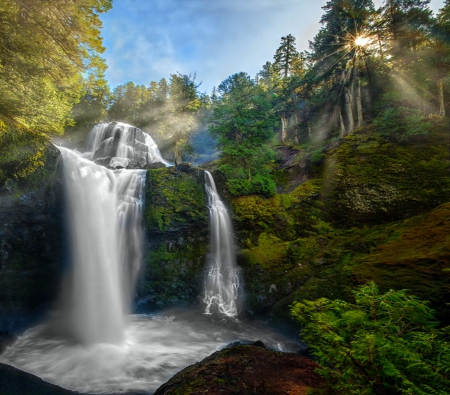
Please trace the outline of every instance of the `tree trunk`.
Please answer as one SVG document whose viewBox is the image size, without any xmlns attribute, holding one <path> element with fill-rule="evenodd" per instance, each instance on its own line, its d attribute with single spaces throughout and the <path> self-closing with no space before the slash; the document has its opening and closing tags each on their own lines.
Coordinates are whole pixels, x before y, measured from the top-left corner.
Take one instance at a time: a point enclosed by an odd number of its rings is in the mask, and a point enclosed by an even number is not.
<svg viewBox="0 0 450 395">
<path fill-rule="evenodd" d="M 281 142 L 286 142 L 287 138 L 287 134 L 288 120 L 286 116 L 285 115 L 281 115 Z"/>
<path fill-rule="evenodd" d="M 345 87 L 345 106 L 348 123 L 347 133 L 350 134 L 354 131 L 355 126 L 354 125 L 354 120 L 352 107 L 353 97 L 351 90 L 347 87 Z"/>
<path fill-rule="evenodd" d="M 346 136 L 345 124 L 344 123 L 341 111 L 339 109 L 339 114 L 340 132 L 340 138 L 342 138 Z"/>
<path fill-rule="evenodd" d="M 310 138 L 312 134 L 312 129 L 310 124 L 308 121 L 307 126 L 308 134 L 308 138 Z"/>
<path fill-rule="evenodd" d="M 438 115 L 442 116 L 446 116 L 445 111 L 444 94 L 443 83 L 443 78 L 439 78 L 437 81 L 438 95 L 439 104 Z"/>
<path fill-rule="evenodd" d="M 362 127 L 363 123 L 363 112 L 361 94 L 361 87 L 360 80 L 357 76 L 356 91 L 356 99 L 357 119 L 357 128 Z"/>
</svg>

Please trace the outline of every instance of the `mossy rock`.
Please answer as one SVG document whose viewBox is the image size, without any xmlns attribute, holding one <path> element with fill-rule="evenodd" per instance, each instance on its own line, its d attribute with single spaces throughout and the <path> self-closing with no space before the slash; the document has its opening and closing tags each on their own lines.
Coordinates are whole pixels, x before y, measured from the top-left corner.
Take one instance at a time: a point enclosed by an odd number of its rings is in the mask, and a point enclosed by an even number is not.
<svg viewBox="0 0 450 395">
<path fill-rule="evenodd" d="M 207 212 L 206 201 L 202 171 L 193 170 L 190 172 L 179 172 L 174 168 L 168 168 L 152 169 L 147 171 L 146 190 L 146 205 L 144 217 L 149 230 L 162 232 L 169 231 L 176 231 L 182 228 L 190 227 L 193 225 L 197 227 L 207 227 Z"/>
<path fill-rule="evenodd" d="M 212 395 L 221 394 L 227 395 L 242 394 L 280 395 L 285 394 L 306 394 L 309 389 L 319 387 L 324 381 L 315 371 L 318 366 L 315 362 L 298 354 L 274 351 L 259 347 L 255 345 L 237 345 L 218 351 L 201 361 L 184 369 L 176 374 L 171 379 L 156 390 L 155 395 L 164 395 L 208 394 Z"/>
<path fill-rule="evenodd" d="M 327 155 L 323 177 L 323 198 L 330 219 L 338 226 L 349 226 L 367 223 L 383 223 L 413 216 L 429 210 L 447 201 L 450 196 L 449 149 L 447 131 L 434 124 L 428 135 L 406 141 L 400 144 L 389 141 L 378 135 L 375 130 L 368 128 L 348 136 L 339 147 Z"/>
<path fill-rule="evenodd" d="M 203 234 L 193 238 L 181 239 L 177 241 L 169 240 L 161 240 L 157 245 L 152 247 L 148 252 L 145 264 L 145 273 L 141 281 L 141 285 L 138 291 L 139 295 L 145 302 L 145 306 L 151 309 L 158 309 L 172 307 L 186 307 L 194 305 L 198 303 L 198 298 L 202 290 L 208 244 L 208 240 Z"/>
<path fill-rule="evenodd" d="M 208 211 L 204 185 L 204 171 L 193 169 L 186 172 L 180 172 L 173 168 L 148 169 L 147 173 L 146 200 L 144 215 L 147 233 L 147 256 L 143 275 L 138 290 L 138 296 L 147 308 L 154 309 L 169 307 L 190 306 L 197 303 L 197 299 L 202 289 L 208 244 Z"/>
<path fill-rule="evenodd" d="M 245 246 L 249 247 L 258 245 L 258 241 L 259 235 L 263 232 L 271 233 L 283 240 L 293 240 L 300 236 L 304 236 L 316 232 L 316 227 L 320 226 L 321 218 L 321 204 L 318 199 L 321 188 L 321 181 L 316 179 L 307 182 L 299 186 L 289 193 L 283 194 L 278 194 L 269 198 L 264 198 L 254 195 L 238 197 L 232 200 L 232 210 L 237 230 L 240 232 L 241 243 Z M 241 242 L 245 238 L 245 243 Z"/>
</svg>

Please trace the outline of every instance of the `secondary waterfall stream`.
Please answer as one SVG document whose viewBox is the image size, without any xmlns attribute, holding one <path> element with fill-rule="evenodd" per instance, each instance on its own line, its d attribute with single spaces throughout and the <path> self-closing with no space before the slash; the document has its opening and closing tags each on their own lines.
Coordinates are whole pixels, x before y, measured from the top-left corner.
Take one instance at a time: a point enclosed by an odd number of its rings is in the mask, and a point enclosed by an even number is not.
<svg viewBox="0 0 450 395">
<path fill-rule="evenodd" d="M 130 314 L 133 292 L 143 253 L 141 224 L 145 171 L 137 169 L 158 162 L 168 165 L 150 136 L 132 126 L 116 122 L 96 126 L 91 133 L 87 152 L 83 154 L 61 147 L 66 187 L 68 232 L 70 237 L 71 264 L 66 274 L 58 307 L 47 321 L 26 331 L 0 355 L 0 361 L 17 367 L 68 389 L 91 393 L 118 393 L 130 391 L 152 392 L 183 367 L 198 361 L 227 344 L 237 340 L 248 341 L 260 339 L 273 348 L 286 349 L 283 339 L 266 330 L 225 318 L 237 315 L 237 294 L 239 283 L 234 261 L 234 248 L 229 217 L 218 195 L 211 175 L 207 172 L 207 186 L 211 216 L 212 242 L 210 268 L 206 281 L 207 313 L 217 310 L 220 314 L 218 319 L 195 311 L 167 311 L 159 314 L 135 315 Z M 215 228 L 221 231 L 214 236 Z"/>
<path fill-rule="evenodd" d="M 219 195 L 213 178 L 210 172 L 205 171 L 206 185 L 206 189 L 208 196 L 208 206 L 210 213 L 210 253 L 208 259 L 209 265 L 205 285 L 205 292 L 203 301 L 206 305 L 205 314 L 210 314 L 217 312 L 225 315 L 231 317 L 237 316 L 238 312 L 239 275 L 239 273 L 235 263 L 236 255 L 231 219 L 226 208 Z"/>
</svg>

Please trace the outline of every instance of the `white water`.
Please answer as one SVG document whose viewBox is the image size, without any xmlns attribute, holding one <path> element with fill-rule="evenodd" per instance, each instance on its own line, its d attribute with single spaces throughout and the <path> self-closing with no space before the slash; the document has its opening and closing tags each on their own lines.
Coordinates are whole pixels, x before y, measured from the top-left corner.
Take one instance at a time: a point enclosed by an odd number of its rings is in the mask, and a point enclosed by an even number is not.
<svg viewBox="0 0 450 395">
<path fill-rule="evenodd" d="M 204 297 L 203 301 L 206 305 L 205 314 L 211 314 L 217 312 L 233 318 L 238 315 L 238 300 L 240 283 L 239 278 L 239 272 L 235 261 L 236 255 L 232 225 L 230 217 L 226 208 L 219 196 L 212 175 L 207 171 L 205 172 L 206 184 L 206 189 L 208 196 L 208 206 L 210 213 L 210 253 L 208 257 L 208 271 L 206 276 L 205 285 Z"/>
<path fill-rule="evenodd" d="M 100 343 L 84 346 L 54 335 L 48 325 L 38 326 L 27 331 L 1 355 L 0 362 L 12 365 L 36 375 L 45 380 L 75 391 L 91 393 L 115 394 L 130 391 L 144 391 L 150 394 L 181 369 L 201 360 L 225 345 L 238 340 L 250 342 L 260 339 L 270 348 L 282 351 L 296 352 L 299 347 L 298 343 L 288 342 L 283 337 L 275 335 L 266 329 L 222 319 L 215 322 L 211 318 L 200 313 L 170 313 L 154 316 L 137 315 L 129 316 L 124 335 L 125 340 L 123 345 Z"/>
<path fill-rule="evenodd" d="M 65 184 L 66 211 L 70 242 L 70 270 L 65 279 L 58 316 L 58 324 L 64 332 L 70 334 L 76 341 L 86 345 L 100 343 L 122 344 L 124 340 L 125 314 L 129 312 L 134 285 L 142 258 L 142 233 L 141 224 L 145 175 L 145 170 L 109 170 L 81 157 L 78 153 L 65 148 L 60 148 L 63 159 L 63 168 Z"/>
<path fill-rule="evenodd" d="M 152 163 L 160 162 L 169 167 L 170 163 L 163 159 L 157 145 L 149 135 L 141 130 L 131 125 L 119 122 L 113 122 L 111 123 L 104 123 L 96 125 L 90 132 L 88 144 L 88 152 L 83 155 L 89 159 L 105 159 L 108 166 L 114 168 L 123 168 L 131 166 L 135 168 L 143 168 Z"/>
</svg>

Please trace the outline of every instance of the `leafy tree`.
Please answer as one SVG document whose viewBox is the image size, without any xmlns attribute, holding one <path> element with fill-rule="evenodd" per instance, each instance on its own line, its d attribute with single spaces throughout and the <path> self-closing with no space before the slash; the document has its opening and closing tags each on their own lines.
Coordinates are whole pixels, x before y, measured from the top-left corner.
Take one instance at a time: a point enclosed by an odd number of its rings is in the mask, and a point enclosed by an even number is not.
<svg viewBox="0 0 450 395">
<path fill-rule="evenodd" d="M 350 303 L 340 300 L 331 300 L 324 298 L 314 301 L 295 302 L 291 309 L 293 316 L 303 324 L 302 337 L 308 343 L 313 354 L 321 365 L 319 372 L 327 381 L 328 390 L 324 393 L 371 395 L 378 394 L 382 395 L 391 394 L 426 395 L 431 394 L 442 395 L 450 393 L 450 355 L 449 328 L 438 329 L 434 311 L 428 307 L 427 303 L 409 295 L 406 290 L 392 291 L 381 294 L 374 283 L 368 283 L 354 292 L 356 302 Z"/>
<path fill-rule="evenodd" d="M 101 23 L 99 14 L 108 10 L 111 6 L 111 0 L 1 0 L 0 9 L 0 114 L 21 121 L 34 129 L 49 133 L 62 133 L 65 127 L 70 121 L 70 113 L 72 106 L 79 98 L 82 87 L 81 75 L 99 61 L 98 55 L 104 51 L 100 34 Z"/>
<path fill-rule="evenodd" d="M 258 194 L 265 196 L 272 196 L 276 191 L 276 186 L 270 175 L 268 164 L 273 156 L 273 151 L 265 144 L 272 138 L 275 121 L 274 112 L 263 88 L 254 81 L 245 73 L 241 72 L 230 76 L 219 85 L 218 91 L 221 96 L 213 108 L 210 120 L 210 132 L 217 140 L 217 146 L 221 153 L 221 163 L 220 170 L 226 175 L 228 188 L 233 195 Z"/>
<path fill-rule="evenodd" d="M 432 49 L 432 53 L 426 58 L 432 61 L 435 74 L 435 79 L 437 91 L 438 105 L 437 115 L 446 116 L 446 105 L 444 97 L 445 84 L 449 82 L 448 75 L 450 71 L 450 1 L 446 0 L 443 7 L 439 12 L 432 28 L 432 40 L 433 44 Z"/>
</svg>

